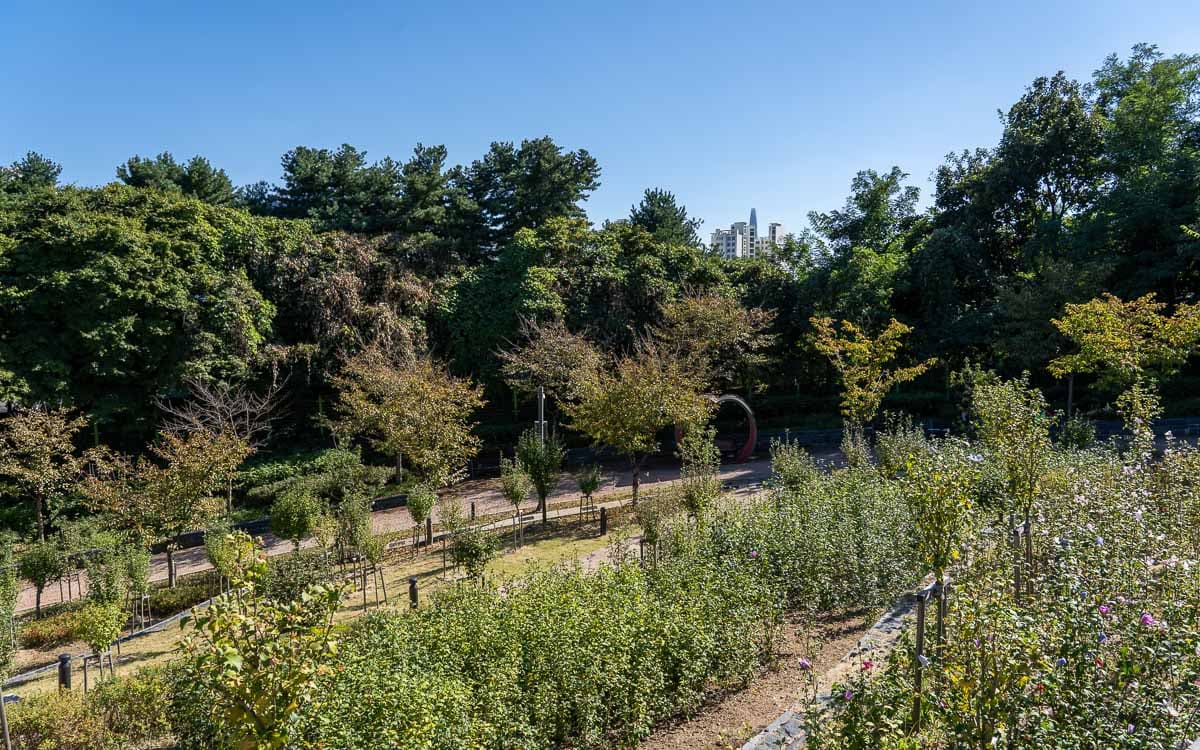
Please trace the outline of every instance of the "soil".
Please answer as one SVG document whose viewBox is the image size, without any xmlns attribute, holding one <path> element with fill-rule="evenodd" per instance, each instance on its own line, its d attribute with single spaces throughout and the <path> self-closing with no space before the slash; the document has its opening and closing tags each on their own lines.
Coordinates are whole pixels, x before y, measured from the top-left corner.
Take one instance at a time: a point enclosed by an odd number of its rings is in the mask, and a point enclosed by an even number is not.
<svg viewBox="0 0 1200 750">
<path fill-rule="evenodd" d="M 834 667 L 872 625 L 873 620 L 858 613 L 821 616 L 814 624 L 810 615 L 790 614 L 784 623 L 777 648 L 777 658 L 743 689 L 717 697 L 693 716 L 660 727 L 639 746 L 639 750 L 736 750 L 790 708 L 812 693 L 812 674 L 819 675 Z M 812 663 L 812 672 L 800 669 L 800 657 L 808 657 Z"/>
</svg>

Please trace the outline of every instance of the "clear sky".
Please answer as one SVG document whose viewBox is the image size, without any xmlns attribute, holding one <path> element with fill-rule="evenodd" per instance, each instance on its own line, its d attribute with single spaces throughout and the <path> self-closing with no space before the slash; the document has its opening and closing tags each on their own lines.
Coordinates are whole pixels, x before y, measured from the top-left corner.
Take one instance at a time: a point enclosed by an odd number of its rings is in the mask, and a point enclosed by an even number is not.
<svg viewBox="0 0 1200 750">
<path fill-rule="evenodd" d="M 840 207 L 856 170 L 901 165 L 928 197 L 930 173 L 948 151 L 994 145 L 999 133 L 996 109 L 1008 107 L 1034 77 L 1058 71 L 1086 79 L 1107 55 L 1146 40 L 1169 52 L 1200 52 L 1200 1 L 1143 2 L 1024 0 L 978 2 L 673 2 L 606 0 L 595 2 L 280 2 L 0 2 L 0 161 L 8 163 L 32 148 L 64 164 L 63 180 L 80 184 L 107 183 L 125 158 L 170 150 L 178 159 L 203 154 L 240 184 L 279 177 L 279 156 L 295 145 L 335 147 L 344 141 L 366 149 L 370 158 L 406 158 L 415 142 L 446 144 L 453 163 L 474 160 L 494 141 L 549 135 L 567 148 L 587 147 L 603 166 L 602 185 L 586 206 L 593 221 L 624 216 L 646 186 L 671 189 L 704 224 L 703 233 L 746 217 L 755 205 L 761 225 L 777 219 L 796 230 L 809 210 Z"/>
</svg>

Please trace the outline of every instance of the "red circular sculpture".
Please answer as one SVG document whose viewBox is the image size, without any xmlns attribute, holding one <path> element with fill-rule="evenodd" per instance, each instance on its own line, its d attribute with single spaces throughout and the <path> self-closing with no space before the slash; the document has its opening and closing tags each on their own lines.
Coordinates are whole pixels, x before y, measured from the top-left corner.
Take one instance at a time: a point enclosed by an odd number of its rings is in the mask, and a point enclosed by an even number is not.
<svg viewBox="0 0 1200 750">
<path fill-rule="evenodd" d="M 737 404 L 745 411 L 749 424 L 749 429 L 746 442 L 735 452 L 734 463 L 744 463 L 748 461 L 754 450 L 757 442 L 757 428 L 754 414 L 746 401 L 737 395 L 731 394 L 725 394 L 720 396 L 706 396 L 709 400 L 713 401 L 718 407 L 722 404 L 731 402 Z M 676 438 L 677 442 L 682 439 L 682 428 L 676 427 Z"/>
</svg>

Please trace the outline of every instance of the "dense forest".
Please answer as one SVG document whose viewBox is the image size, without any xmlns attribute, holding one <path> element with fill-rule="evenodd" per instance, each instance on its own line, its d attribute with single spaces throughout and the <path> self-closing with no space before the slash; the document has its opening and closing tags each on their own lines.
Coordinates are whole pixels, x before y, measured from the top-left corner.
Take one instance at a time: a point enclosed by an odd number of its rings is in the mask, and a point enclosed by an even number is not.
<svg viewBox="0 0 1200 750">
<path fill-rule="evenodd" d="M 771 257 L 725 260 L 707 251 L 697 235 L 698 223 L 667 189 L 648 189 L 627 219 L 591 226 L 583 207 L 602 179 L 601 166 L 584 150 L 566 151 L 549 138 L 496 144 L 470 164 L 450 165 L 445 147 L 417 144 L 408 160 L 371 159 L 360 149 L 296 147 L 282 157 L 282 179 L 238 187 L 206 157 L 134 156 L 116 168 L 114 183 L 99 187 L 60 185 L 61 166 L 33 152 L 0 171 L 0 402 L 65 405 L 90 415 L 89 442 L 144 446 L 162 419 L 161 403 L 185 395 L 187 380 L 281 386 L 287 427 L 277 433 L 288 446 L 327 444 L 320 425 L 335 382 L 350 357 L 366 348 L 429 352 L 483 385 L 490 417 L 481 419 L 485 442 L 508 442 L 528 394 L 515 392 L 502 375 L 501 351 L 520 343 L 527 322 L 560 323 L 610 353 L 628 352 L 650 327 L 662 324 L 664 305 L 687 294 L 717 295 L 766 314 L 769 347 L 731 385 L 750 393 L 768 425 L 833 423 L 831 369 L 811 344 L 812 316 L 830 316 L 876 331 L 895 318 L 912 327 L 911 356 L 939 364 L 892 398 L 925 415 L 952 414 L 949 373 L 970 361 L 1013 375 L 1026 370 L 1056 398 L 1065 393 L 1044 368 L 1069 346 L 1050 322 L 1066 305 L 1110 292 L 1126 300 L 1152 294 L 1167 306 L 1195 300 L 1200 289 L 1200 240 L 1186 230 L 1200 222 L 1200 55 L 1165 56 L 1151 46 L 1137 46 L 1128 57 L 1106 58 L 1089 82 L 1059 74 L 1034 80 L 1020 99 L 1003 111 L 1000 142 L 950 154 L 934 174 L 928 209 L 902 166 L 860 171 L 842 208 L 809 213 L 810 225 Z M 1093 411 L 1105 408 L 1113 396 L 1097 384 L 1079 382 L 1075 402 Z M 1167 385 L 1168 413 L 1195 413 L 1199 403 Z"/>
</svg>

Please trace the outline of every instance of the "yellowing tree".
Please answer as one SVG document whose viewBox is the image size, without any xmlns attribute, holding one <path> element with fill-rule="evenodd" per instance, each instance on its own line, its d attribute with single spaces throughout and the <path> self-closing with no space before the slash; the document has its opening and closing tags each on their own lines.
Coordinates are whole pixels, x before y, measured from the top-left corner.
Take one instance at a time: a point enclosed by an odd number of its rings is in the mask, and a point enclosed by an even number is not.
<svg viewBox="0 0 1200 750">
<path fill-rule="evenodd" d="M 70 493 L 79 480 L 86 459 L 75 453 L 75 436 L 88 422 L 83 416 L 75 416 L 67 409 L 28 408 L 0 421 L 0 475 L 9 477 L 20 495 L 33 501 L 39 540 L 46 540 L 46 526 L 54 512 L 56 503 Z"/>
<path fill-rule="evenodd" d="M 235 436 L 196 430 L 185 435 L 161 434 L 159 442 L 150 448 L 151 457 L 130 458 L 119 455 L 110 455 L 98 461 L 95 470 L 80 487 L 93 509 L 108 514 L 115 524 L 129 531 L 145 545 L 166 541 L 169 585 L 175 586 L 176 573 L 173 555 L 178 535 L 204 527 L 221 514 L 225 502 L 219 494 L 228 479 L 249 453 L 246 443 Z"/>
<path fill-rule="evenodd" d="M 1123 388 L 1116 404 L 1126 426 L 1134 434 L 1134 448 L 1141 453 L 1149 450 L 1153 442 L 1152 420 L 1160 413 L 1155 376 L 1173 373 L 1194 352 L 1200 342 L 1200 304 L 1180 304 L 1172 315 L 1165 314 L 1166 306 L 1151 294 L 1126 302 L 1112 294 L 1107 293 L 1085 303 L 1065 305 L 1063 317 L 1052 321 L 1061 333 L 1077 345 L 1077 352 L 1054 359 L 1049 366 L 1050 373 L 1060 377 L 1077 373 L 1097 373 L 1102 381 Z"/>
<path fill-rule="evenodd" d="M 710 416 L 713 402 L 701 392 L 702 379 L 683 362 L 666 355 L 652 345 L 644 343 L 632 355 L 620 359 L 610 369 L 596 370 L 578 384 L 579 401 L 565 403 L 562 408 L 571 418 L 573 427 L 589 436 L 597 443 L 611 447 L 629 459 L 632 473 L 633 499 L 637 501 L 640 469 L 647 455 L 659 450 L 658 433 L 668 427 L 700 425 Z"/>
<path fill-rule="evenodd" d="M 378 449 L 396 457 L 396 480 L 401 480 L 404 458 L 427 480 L 435 484 L 443 484 L 479 450 L 480 440 L 472 431 L 476 423 L 468 421 L 471 415 L 485 404 L 481 388 L 469 379 L 453 377 L 443 364 L 430 357 L 394 358 L 373 348 L 349 360 L 344 371 L 335 381 L 339 394 L 338 410 L 341 416 L 337 426 L 342 433 L 365 436 Z"/>
<path fill-rule="evenodd" d="M 811 337 L 814 348 L 828 357 L 841 378 L 844 389 L 841 408 L 847 427 L 857 430 L 871 421 L 876 415 L 884 397 L 895 385 L 915 379 L 936 363 L 936 359 L 929 359 L 909 367 L 890 369 L 902 346 L 902 339 L 912 331 L 910 327 L 894 319 L 875 337 L 871 337 L 852 323 L 844 320 L 837 324 L 829 317 L 812 317 L 810 321 L 815 330 Z"/>
<path fill-rule="evenodd" d="M 1077 352 L 1054 359 L 1049 366 L 1050 372 L 1059 377 L 1074 373 L 1096 373 L 1109 382 L 1126 387 L 1156 371 L 1167 375 L 1184 363 L 1200 341 L 1200 304 L 1181 304 L 1170 317 L 1163 313 L 1167 306 L 1151 294 L 1126 302 L 1110 293 L 1084 303 L 1065 305 L 1064 316 L 1051 322 L 1078 347 Z"/>
</svg>

